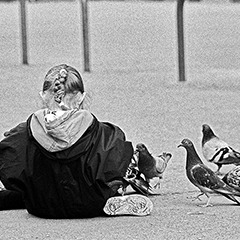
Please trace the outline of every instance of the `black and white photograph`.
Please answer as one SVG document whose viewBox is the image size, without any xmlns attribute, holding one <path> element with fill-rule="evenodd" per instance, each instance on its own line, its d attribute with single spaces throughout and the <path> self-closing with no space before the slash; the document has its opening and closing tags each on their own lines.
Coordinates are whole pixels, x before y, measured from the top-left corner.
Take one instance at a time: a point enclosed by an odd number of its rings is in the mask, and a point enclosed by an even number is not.
<svg viewBox="0 0 240 240">
<path fill-rule="evenodd" d="M 239 240 L 240 206 L 240 0 L 0 0 L 0 183 L 0 240 L 188 240 Z"/>
</svg>

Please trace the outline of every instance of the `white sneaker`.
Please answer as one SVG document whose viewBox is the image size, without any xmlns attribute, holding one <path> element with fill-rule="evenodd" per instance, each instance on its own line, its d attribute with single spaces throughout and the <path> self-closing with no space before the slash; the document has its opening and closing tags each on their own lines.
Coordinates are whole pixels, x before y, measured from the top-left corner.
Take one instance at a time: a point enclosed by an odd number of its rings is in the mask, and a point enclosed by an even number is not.
<svg viewBox="0 0 240 240">
<path fill-rule="evenodd" d="M 131 194 L 133 195 L 118 196 L 109 198 L 104 207 L 104 212 L 108 215 L 128 215 L 145 216 L 150 214 L 153 208 L 153 204 L 149 198 L 145 196 L 136 194 Z"/>
</svg>

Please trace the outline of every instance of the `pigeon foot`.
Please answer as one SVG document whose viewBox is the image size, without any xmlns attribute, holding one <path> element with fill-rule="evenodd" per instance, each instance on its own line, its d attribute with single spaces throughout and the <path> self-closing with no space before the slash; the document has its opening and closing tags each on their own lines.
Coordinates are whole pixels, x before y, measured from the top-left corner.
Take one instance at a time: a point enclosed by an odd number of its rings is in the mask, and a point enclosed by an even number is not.
<svg viewBox="0 0 240 240">
<path fill-rule="evenodd" d="M 193 201 L 197 200 L 202 201 L 200 198 L 200 196 L 204 195 L 204 193 L 201 193 L 196 196 L 191 196 L 186 198 L 191 199 L 193 200 L 191 201 Z"/>
<path fill-rule="evenodd" d="M 199 206 L 204 208 L 209 207 L 213 207 L 212 203 L 211 205 L 210 202 L 210 197 L 209 197 L 206 204 L 202 205 L 199 205 Z M 204 194 L 204 193 L 203 192 L 203 194 Z"/>
<path fill-rule="evenodd" d="M 203 205 L 197 205 L 200 207 L 204 208 L 209 207 L 213 207 L 213 205 L 208 203 L 207 203 Z"/>
</svg>

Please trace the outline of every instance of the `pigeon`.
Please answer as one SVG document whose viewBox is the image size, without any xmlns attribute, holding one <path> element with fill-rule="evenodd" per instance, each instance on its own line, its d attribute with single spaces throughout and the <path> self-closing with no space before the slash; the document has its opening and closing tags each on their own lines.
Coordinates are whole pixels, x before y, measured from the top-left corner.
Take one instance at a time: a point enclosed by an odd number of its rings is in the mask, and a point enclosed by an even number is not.
<svg viewBox="0 0 240 240">
<path fill-rule="evenodd" d="M 123 178 L 127 184 L 125 186 L 130 185 L 136 192 L 141 194 L 147 196 L 151 194 L 152 194 L 152 188 L 150 184 L 144 179 L 142 178 L 140 174 L 136 174 L 138 175 L 134 175 L 132 178 L 129 176 L 127 176 Z M 126 191 L 126 186 L 125 189 L 123 184 L 123 194 L 121 195 L 124 195 Z"/>
<path fill-rule="evenodd" d="M 141 174 L 138 169 L 137 164 L 137 156 L 134 154 L 129 165 L 125 175 L 122 180 L 123 180 L 121 185 L 122 191 L 122 196 L 124 196 L 127 190 L 127 187 L 130 185 L 134 191 L 135 190 L 137 193 L 147 196 L 150 194 L 152 194 L 152 188 L 148 182 L 141 176 Z"/>
<path fill-rule="evenodd" d="M 160 155 L 156 156 L 154 156 L 150 154 L 147 148 L 143 143 L 139 143 L 136 147 L 136 152 L 138 155 L 138 166 L 139 172 L 143 174 L 147 182 L 149 183 L 151 179 L 155 178 L 155 177 L 159 178 L 158 182 L 157 183 L 154 187 L 155 188 L 160 187 L 160 180 L 163 176 L 163 172 L 164 172 L 167 166 L 169 160 L 171 159 L 172 155 L 171 153 L 164 153 Z"/>
<path fill-rule="evenodd" d="M 237 165 L 240 164 L 240 153 L 236 151 L 225 142 L 215 135 L 213 131 L 210 127 L 209 125 L 205 124 L 202 127 L 202 131 L 203 135 L 202 140 L 202 152 L 204 157 L 207 161 L 215 163 L 218 167 L 216 173 L 221 175 L 220 170 L 222 166 L 222 165 L 233 164 Z"/>
<path fill-rule="evenodd" d="M 237 166 L 235 167 L 226 174 L 224 176 L 222 179 L 225 183 L 233 188 L 238 191 L 240 191 L 240 166 Z"/>
<path fill-rule="evenodd" d="M 122 180 L 118 179 L 116 179 L 106 183 L 108 187 L 112 189 L 115 192 L 119 192 L 120 188 L 122 188 L 122 196 L 124 196 L 127 190 L 127 188 L 129 185 L 138 193 L 147 196 L 150 194 L 152 194 L 152 188 L 147 181 L 142 178 L 139 173 L 135 173 L 135 169 L 133 170 L 131 174 L 126 173 L 126 175 Z M 0 185 L 0 192 L 1 190 L 1 183 Z"/>
<path fill-rule="evenodd" d="M 210 203 L 210 194 L 212 193 L 219 194 L 229 199 L 238 204 L 240 203 L 234 196 L 240 196 L 240 192 L 227 185 L 218 175 L 205 165 L 203 163 L 196 151 L 194 146 L 192 142 L 188 139 L 183 139 L 181 143 L 178 147 L 183 147 L 187 150 L 186 165 L 186 174 L 190 182 L 198 188 L 200 189 L 201 193 L 193 199 L 197 199 L 202 200 L 198 197 L 205 194 L 208 199 L 206 204 L 201 206 L 204 207 L 212 206 Z"/>
</svg>

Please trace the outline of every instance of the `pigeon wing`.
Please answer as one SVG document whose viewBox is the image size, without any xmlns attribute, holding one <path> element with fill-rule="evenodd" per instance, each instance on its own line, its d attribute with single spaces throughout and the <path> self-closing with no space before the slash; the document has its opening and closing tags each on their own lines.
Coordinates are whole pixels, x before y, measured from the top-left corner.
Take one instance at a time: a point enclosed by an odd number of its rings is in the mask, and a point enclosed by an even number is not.
<svg viewBox="0 0 240 240">
<path fill-rule="evenodd" d="M 225 149 L 229 147 L 227 143 L 217 137 L 215 137 L 205 143 L 202 147 L 203 156 L 207 159 L 205 160 L 216 162 L 218 161 L 222 154 L 222 149 Z"/>
<path fill-rule="evenodd" d="M 202 164 L 196 164 L 191 170 L 191 174 L 197 185 L 198 185 L 202 187 L 207 188 L 211 190 L 214 190 L 218 188 L 222 185 L 219 181 L 220 180 L 213 171 L 204 165 Z"/>
<path fill-rule="evenodd" d="M 143 173 L 144 174 L 146 178 L 150 179 L 156 176 L 157 175 L 156 166 L 156 162 L 155 158 L 151 155 L 145 154 L 139 154 L 139 159 L 138 164 L 139 172 Z"/>
<path fill-rule="evenodd" d="M 239 153 L 232 148 L 228 146 L 229 147 L 222 148 L 217 151 L 210 161 L 220 164 L 240 164 L 240 153 Z"/>
<path fill-rule="evenodd" d="M 200 188 L 202 187 L 211 190 L 215 192 L 224 195 L 226 198 L 226 195 L 235 195 L 240 196 L 240 192 L 236 191 L 220 179 L 211 169 L 206 166 L 202 164 L 197 164 L 192 170 L 192 175 L 196 182 L 199 186 Z"/>
</svg>

